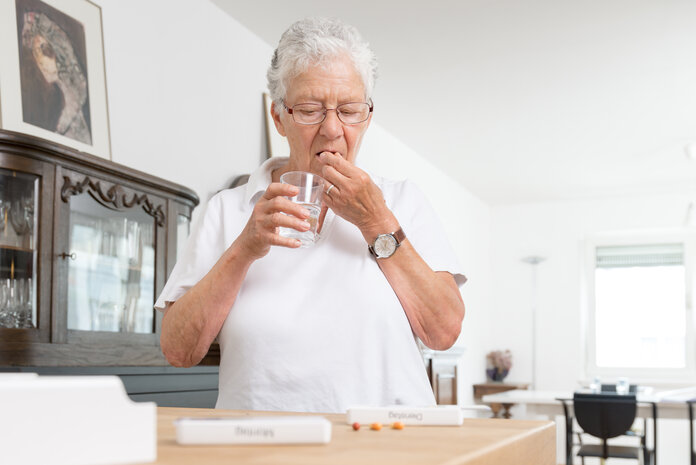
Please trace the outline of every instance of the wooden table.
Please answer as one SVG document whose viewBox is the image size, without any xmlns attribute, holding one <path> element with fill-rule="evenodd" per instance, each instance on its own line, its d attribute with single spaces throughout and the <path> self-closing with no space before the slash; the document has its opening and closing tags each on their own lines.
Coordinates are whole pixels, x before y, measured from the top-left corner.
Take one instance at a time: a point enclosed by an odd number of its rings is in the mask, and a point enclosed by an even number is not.
<svg viewBox="0 0 696 465">
<path fill-rule="evenodd" d="M 479 401 L 483 400 L 484 396 L 495 394 L 512 390 L 526 390 L 530 384 L 526 383 L 515 383 L 493 382 L 486 382 L 488 383 L 477 384 L 473 385 L 474 399 Z M 507 419 L 511 418 L 510 409 L 515 403 L 490 403 L 491 410 L 493 411 L 493 417 L 496 418 L 502 407 L 504 410 L 503 417 Z"/>
<path fill-rule="evenodd" d="M 556 463 L 556 444 L 554 423 L 545 421 L 499 420 L 487 419 L 465 419 L 462 426 L 439 427 L 435 426 L 407 426 L 402 430 L 396 430 L 386 427 L 379 431 L 372 431 L 368 427 L 355 432 L 346 422 L 344 414 L 328 414 L 322 415 L 332 422 L 332 438 L 330 443 L 325 445 L 207 446 L 181 446 L 176 443 L 174 420 L 180 417 L 208 417 L 242 415 L 284 415 L 279 413 L 172 408 L 159 407 L 158 412 L 158 460 L 153 463 L 170 465 L 187 464 L 239 464 L 327 465 L 356 464 L 405 465 L 412 464 L 473 465 L 513 463 L 517 465 L 551 465 Z"/>
<path fill-rule="evenodd" d="M 550 419 L 559 416 L 563 416 L 563 408 L 559 398 L 573 400 L 573 391 L 542 391 L 512 390 L 492 395 L 487 395 L 482 399 L 486 403 L 508 403 L 525 405 L 527 416 L 536 416 L 543 415 Z M 687 398 L 696 397 L 696 388 L 691 387 L 684 390 L 674 390 L 657 392 L 650 394 L 637 394 L 638 407 L 637 412 L 637 417 L 652 418 L 652 402 L 657 405 L 659 419 L 688 419 Z M 679 391 L 684 391 L 686 395 L 674 395 Z"/>
</svg>

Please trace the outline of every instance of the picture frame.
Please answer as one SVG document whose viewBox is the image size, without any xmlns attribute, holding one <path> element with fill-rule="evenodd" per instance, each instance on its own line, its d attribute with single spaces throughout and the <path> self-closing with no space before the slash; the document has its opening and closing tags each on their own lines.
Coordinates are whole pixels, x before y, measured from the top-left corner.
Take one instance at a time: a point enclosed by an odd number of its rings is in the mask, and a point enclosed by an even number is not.
<svg viewBox="0 0 696 465">
<path fill-rule="evenodd" d="M 290 153 L 290 149 L 286 138 L 278 133 L 271 115 L 271 105 L 272 101 L 268 93 L 263 93 L 264 109 L 266 128 L 267 154 L 268 158 L 275 157 L 288 157 Z"/>
<path fill-rule="evenodd" d="M 98 157 L 111 159 L 111 150 L 101 8 L 89 0 L 0 0 L 0 128 L 40 137 Z"/>
</svg>

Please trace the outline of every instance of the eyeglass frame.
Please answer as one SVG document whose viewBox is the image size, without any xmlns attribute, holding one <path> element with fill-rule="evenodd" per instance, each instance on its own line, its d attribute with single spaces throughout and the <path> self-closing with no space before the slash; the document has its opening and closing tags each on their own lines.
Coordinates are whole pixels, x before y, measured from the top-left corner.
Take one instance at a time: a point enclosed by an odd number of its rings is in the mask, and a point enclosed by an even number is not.
<svg viewBox="0 0 696 465">
<path fill-rule="evenodd" d="M 294 122 L 301 125 L 315 125 L 323 123 L 326 119 L 328 111 L 336 111 L 337 117 L 342 124 L 347 125 L 353 125 L 360 124 L 368 120 L 371 112 L 373 112 L 374 106 L 373 100 L 372 102 L 371 98 L 369 102 L 348 102 L 340 104 L 335 108 L 325 108 L 322 103 L 323 113 L 323 117 L 320 121 L 313 123 L 306 123 L 300 122 L 296 120 L 293 112 L 295 106 L 300 105 L 305 105 L 313 103 L 300 103 L 296 104 L 291 107 L 287 106 L 283 99 L 283 106 L 286 111 L 290 114 Z M 369 109 L 367 117 L 363 120 L 358 122 L 352 123 L 347 123 L 342 120 L 338 111 L 337 112 L 338 108 L 344 105 L 349 105 L 352 104 L 364 104 L 369 105 Z"/>
</svg>

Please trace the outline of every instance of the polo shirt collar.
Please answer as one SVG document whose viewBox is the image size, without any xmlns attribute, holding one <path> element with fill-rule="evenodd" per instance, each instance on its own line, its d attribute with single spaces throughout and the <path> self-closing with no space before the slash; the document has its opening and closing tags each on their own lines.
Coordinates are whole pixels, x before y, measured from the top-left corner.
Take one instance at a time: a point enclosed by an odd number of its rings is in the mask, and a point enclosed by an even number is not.
<svg viewBox="0 0 696 465">
<path fill-rule="evenodd" d="M 272 157 L 267 160 L 255 171 L 251 174 L 246 185 L 245 199 L 249 204 L 254 205 L 264 193 L 272 181 L 272 172 L 276 169 L 288 163 L 289 161 L 289 157 Z"/>
</svg>

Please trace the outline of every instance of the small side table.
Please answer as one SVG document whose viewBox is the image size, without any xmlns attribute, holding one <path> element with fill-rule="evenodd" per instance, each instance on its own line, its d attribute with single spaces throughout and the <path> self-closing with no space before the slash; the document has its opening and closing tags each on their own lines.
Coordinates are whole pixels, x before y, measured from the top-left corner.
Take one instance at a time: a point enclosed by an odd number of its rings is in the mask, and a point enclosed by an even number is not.
<svg viewBox="0 0 696 465">
<path fill-rule="evenodd" d="M 474 397 L 475 400 L 480 401 L 483 396 L 517 389 L 523 390 L 527 390 L 529 386 L 529 383 L 516 383 L 494 382 L 486 382 L 488 383 L 476 384 L 473 385 Z M 493 418 L 497 418 L 501 408 L 501 406 L 504 411 L 502 416 L 508 420 L 511 416 L 509 409 L 515 404 L 500 404 L 494 403 L 489 405 L 493 412 Z"/>
</svg>

